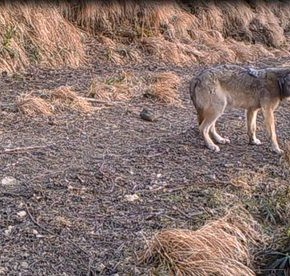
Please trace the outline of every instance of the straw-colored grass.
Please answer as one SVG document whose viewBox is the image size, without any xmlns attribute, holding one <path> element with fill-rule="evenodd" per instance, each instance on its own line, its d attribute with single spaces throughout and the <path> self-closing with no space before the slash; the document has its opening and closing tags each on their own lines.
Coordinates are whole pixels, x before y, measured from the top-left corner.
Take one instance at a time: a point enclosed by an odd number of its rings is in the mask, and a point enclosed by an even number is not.
<svg viewBox="0 0 290 276">
<path fill-rule="evenodd" d="M 73 87 L 65 86 L 61 86 L 53 90 L 48 91 L 47 93 L 54 107 L 59 110 L 72 109 L 81 112 L 85 113 L 89 113 L 93 112 L 93 107 L 90 102 L 89 102 L 84 98 L 78 95 L 72 88 Z"/>
<path fill-rule="evenodd" d="M 182 65 L 197 63 L 207 64 L 221 62 L 245 62 L 247 54 L 251 57 L 251 61 L 261 57 L 265 57 L 272 50 L 267 46 L 281 47 L 285 41 L 284 31 L 287 31 L 290 27 L 289 21 L 290 15 L 287 11 L 288 5 L 284 3 L 271 3 L 264 1 L 250 4 L 246 1 L 239 0 L 237 4 L 227 1 L 213 2 L 215 1 L 184 2 L 170 1 L 165 3 L 152 1 L 141 3 L 134 1 L 128 1 L 124 3 L 119 1 L 111 1 L 107 3 L 99 1 L 82 1 L 78 6 L 73 6 L 67 2 L 63 2 L 61 9 L 64 16 L 82 28 L 102 37 L 104 44 L 108 45 L 107 54 L 107 60 L 121 65 L 129 61 L 142 61 L 141 54 L 135 50 L 134 54 L 137 58 L 129 60 L 127 55 L 121 55 L 117 46 L 141 42 L 141 48 L 145 54 L 164 62 Z M 260 51 L 241 45 L 243 51 L 239 50 L 239 43 L 260 44 Z M 282 52 L 272 52 L 276 55 Z M 225 44 L 224 39 L 229 39 Z"/>
<path fill-rule="evenodd" d="M 0 4 L 0 62 L 0 70 L 15 71 L 23 69 L 31 64 L 37 64 L 47 67 L 60 67 L 66 65 L 73 67 L 77 67 L 83 63 L 85 59 L 84 45 L 81 32 L 66 20 L 60 13 L 57 6 L 50 2 L 44 1 L 39 1 L 35 3 L 32 1 L 27 2 L 11 1 L 5 1 Z"/>
<path fill-rule="evenodd" d="M 136 95 L 136 91 L 140 85 L 141 80 L 136 77 L 132 72 L 124 72 L 110 76 L 105 79 L 95 76 L 92 80 L 88 90 L 88 97 L 91 97 L 101 101 L 111 102 L 118 101 L 128 101 Z"/>
<path fill-rule="evenodd" d="M 171 1 L 167 2 L 157 1 L 140 2 L 131 0 L 125 1 L 82 1 L 78 2 L 64 1 L 5 1 L 1 3 L 0 18 L 0 70 L 15 71 L 21 70 L 32 64 L 40 65 L 44 67 L 80 66 L 89 58 L 93 60 L 101 60 L 122 65 L 129 63 L 140 63 L 149 57 L 159 62 L 182 65 L 190 65 L 194 63 L 207 64 L 223 62 L 244 62 L 255 61 L 261 57 L 289 55 L 290 50 L 286 42 L 290 39 L 286 36 L 290 29 L 289 18 L 290 20 L 289 3 L 262 1 L 251 2 L 239 0 L 236 4 L 229 1 Z"/>
<path fill-rule="evenodd" d="M 33 92 L 18 98 L 17 105 L 18 108 L 23 114 L 31 116 L 43 115 L 48 116 L 58 112 L 62 112 L 66 111 L 73 110 L 84 113 L 90 113 L 94 111 L 94 108 L 89 101 L 85 98 L 78 95 L 71 87 L 67 86 L 61 86 L 55 89 L 42 91 L 41 93 L 37 92 Z"/>
<path fill-rule="evenodd" d="M 154 75 L 152 79 L 152 83 L 150 84 L 148 89 L 146 93 L 147 94 L 152 97 L 163 103 L 171 105 L 181 105 L 181 102 L 178 90 L 181 80 L 179 76 L 173 72 L 162 72 Z"/>
<path fill-rule="evenodd" d="M 147 248 L 141 258 L 142 262 L 154 264 L 155 267 L 160 267 L 170 275 L 198 275 L 202 276 L 211 275 L 229 276 L 236 275 L 247 276 L 256 274 L 250 268 L 251 262 L 250 247 L 263 239 L 259 226 L 245 210 L 241 209 L 236 209 L 224 217 L 215 221 L 208 223 L 201 228 L 195 231 L 178 229 L 166 230 L 161 231 L 155 235 L 149 243 Z"/>
<path fill-rule="evenodd" d="M 19 111 L 26 115 L 31 116 L 37 116 L 41 115 L 48 116 L 52 115 L 54 110 L 53 106 L 47 101 L 39 97 L 31 95 L 25 95 L 18 98 L 17 105 Z"/>
</svg>

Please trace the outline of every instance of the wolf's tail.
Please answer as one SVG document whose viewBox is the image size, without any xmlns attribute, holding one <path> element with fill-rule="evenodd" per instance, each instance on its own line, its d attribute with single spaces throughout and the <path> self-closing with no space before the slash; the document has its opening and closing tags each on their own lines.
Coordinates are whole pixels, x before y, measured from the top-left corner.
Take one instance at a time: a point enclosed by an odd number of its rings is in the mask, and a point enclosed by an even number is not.
<svg viewBox="0 0 290 276">
<path fill-rule="evenodd" d="M 204 118 L 202 110 L 200 107 L 198 107 L 196 99 L 196 89 L 200 82 L 200 80 L 197 76 L 197 78 L 192 79 L 190 83 L 190 96 L 193 103 L 197 111 L 198 121 L 199 125 L 203 122 Z"/>
</svg>

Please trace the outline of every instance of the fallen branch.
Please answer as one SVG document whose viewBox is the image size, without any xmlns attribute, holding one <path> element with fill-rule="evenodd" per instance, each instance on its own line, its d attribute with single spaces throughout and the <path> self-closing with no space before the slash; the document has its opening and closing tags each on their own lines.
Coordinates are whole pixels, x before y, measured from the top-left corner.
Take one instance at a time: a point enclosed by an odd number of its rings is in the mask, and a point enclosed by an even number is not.
<svg viewBox="0 0 290 276">
<path fill-rule="evenodd" d="M 24 204 L 26 211 L 32 222 L 36 225 L 41 229 L 46 232 L 52 235 L 55 235 L 55 233 L 54 233 L 38 223 L 34 218 L 30 212 L 27 205 L 25 204 Z"/>
<path fill-rule="evenodd" d="M 0 154 L 11 153 L 23 152 L 37 149 L 41 149 L 49 147 L 51 145 L 47 145 L 43 146 L 35 146 L 21 147 L 11 148 L 5 149 L 1 151 L 0 150 Z"/>
</svg>

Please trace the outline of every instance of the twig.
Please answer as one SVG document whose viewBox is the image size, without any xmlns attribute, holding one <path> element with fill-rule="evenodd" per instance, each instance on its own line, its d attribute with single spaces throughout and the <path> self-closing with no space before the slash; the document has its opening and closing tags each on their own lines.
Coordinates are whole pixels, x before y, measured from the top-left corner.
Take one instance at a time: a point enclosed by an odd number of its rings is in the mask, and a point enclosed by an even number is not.
<svg viewBox="0 0 290 276">
<path fill-rule="evenodd" d="M 0 150 L 0 154 L 10 153 L 19 152 L 23 152 L 36 149 L 41 149 L 49 147 L 49 145 L 44 145 L 46 146 L 35 146 L 21 147 L 11 148 L 7 148 L 1 151 Z"/>
<path fill-rule="evenodd" d="M 59 238 L 64 240 L 66 242 L 72 245 L 73 245 L 87 255 L 90 256 L 90 254 L 85 250 L 74 242 L 70 240 L 66 239 L 65 239 L 59 235 L 55 233 L 54 233 L 48 229 L 38 223 L 34 218 L 30 212 L 27 205 L 24 203 L 26 211 L 30 218 L 32 222 L 36 225 L 41 229 L 46 232 L 54 236 L 58 236 Z"/>
<path fill-rule="evenodd" d="M 24 203 L 26 211 L 30 218 L 32 222 L 36 225 L 41 229 L 46 232 L 52 235 L 54 235 L 56 234 L 47 229 L 43 226 L 38 223 L 34 218 L 30 212 L 27 205 Z"/>
</svg>

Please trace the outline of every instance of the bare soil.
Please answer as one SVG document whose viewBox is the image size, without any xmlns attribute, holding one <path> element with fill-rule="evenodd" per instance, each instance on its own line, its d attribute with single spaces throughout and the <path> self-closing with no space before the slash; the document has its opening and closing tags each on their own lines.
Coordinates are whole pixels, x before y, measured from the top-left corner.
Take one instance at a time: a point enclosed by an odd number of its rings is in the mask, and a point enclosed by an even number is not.
<svg viewBox="0 0 290 276">
<path fill-rule="evenodd" d="M 0 185 L 0 275 L 148 275 L 149 267 L 138 263 L 137 256 L 145 246 L 145 238 L 149 239 L 157 230 L 169 228 L 180 228 L 197 229 L 208 220 L 220 217 L 231 207 L 242 203 L 268 231 L 274 235 L 279 229 L 283 229 L 289 222 L 283 206 L 285 192 L 288 188 L 288 169 L 282 166 L 283 159 L 271 151 L 260 114 L 258 118 L 258 136 L 264 143 L 260 146 L 248 146 L 243 111 L 230 110 L 219 120 L 218 127 L 222 135 L 231 138 L 231 145 L 221 145 L 221 153 L 212 153 L 205 148 L 197 127 L 196 114 L 190 101 L 188 90 L 188 82 L 199 68 L 187 68 L 164 66 L 150 63 L 130 68 L 94 64 L 87 68 L 75 70 L 44 70 L 33 68 L 23 75 L 1 76 L 0 83 L 1 118 L 0 123 L 0 179 L 12 175 L 18 182 L 11 185 Z M 19 95 L 35 90 L 50 89 L 63 85 L 73 86 L 84 96 L 93 75 L 106 76 L 122 70 L 130 70 L 140 77 L 155 71 L 173 71 L 185 80 L 180 88 L 183 107 L 165 105 L 143 96 L 144 90 L 129 102 L 110 106 L 94 103 L 99 108 L 94 114 L 86 115 L 73 111 L 48 117 L 28 117 L 15 110 L 14 105 Z M 289 104 L 283 103 L 277 113 L 277 133 L 283 149 L 289 135 Z M 145 107 L 154 112 L 158 118 L 154 123 L 141 120 L 139 113 Z M 289 61 L 283 60 L 270 60 L 256 66 L 279 65 Z M 138 195 L 133 201 L 128 195 Z M 5 152 L 7 148 L 19 150 Z"/>
</svg>

